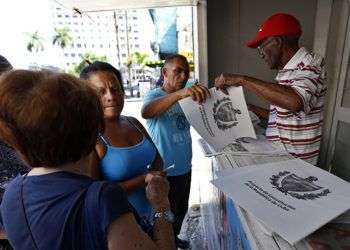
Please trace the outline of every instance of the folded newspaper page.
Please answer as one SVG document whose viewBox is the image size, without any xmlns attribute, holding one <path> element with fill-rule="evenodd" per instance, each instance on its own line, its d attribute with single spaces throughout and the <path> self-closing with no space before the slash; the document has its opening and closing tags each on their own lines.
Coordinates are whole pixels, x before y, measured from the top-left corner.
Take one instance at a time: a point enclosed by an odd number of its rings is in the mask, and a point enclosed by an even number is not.
<svg viewBox="0 0 350 250">
<path fill-rule="evenodd" d="M 316 230 L 346 211 L 350 208 L 350 184 L 347 182 L 325 171 L 299 159 L 295 159 L 265 164 L 248 166 L 241 168 L 231 168 L 230 171 L 225 170 L 225 174 L 212 181 L 212 183 L 234 201 L 238 205 L 259 219 L 267 227 L 293 245 Z"/>
<path fill-rule="evenodd" d="M 209 157 L 218 155 L 225 154 L 233 156 L 267 156 L 271 157 L 278 156 L 284 156 L 289 154 L 281 144 L 277 142 L 273 142 L 269 141 L 264 137 L 259 138 L 259 135 L 257 139 L 246 137 L 239 138 L 230 143 L 223 148 L 220 152 L 216 152 L 203 138 L 198 139 L 198 142 L 203 152 L 204 156 Z"/>
<path fill-rule="evenodd" d="M 218 152 L 238 138 L 245 137 L 249 137 L 256 138 L 255 132 L 250 118 L 244 96 L 242 87 L 232 87 L 228 89 L 228 96 L 221 91 L 211 88 L 210 90 L 211 97 L 207 99 L 205 103 L 200 104 L 192 100 L 192 98 L 188 97 L 179 101 L 179 103 L 186 117 L 190 123 L 206 142 L 207 142 Z"/>
</svg>

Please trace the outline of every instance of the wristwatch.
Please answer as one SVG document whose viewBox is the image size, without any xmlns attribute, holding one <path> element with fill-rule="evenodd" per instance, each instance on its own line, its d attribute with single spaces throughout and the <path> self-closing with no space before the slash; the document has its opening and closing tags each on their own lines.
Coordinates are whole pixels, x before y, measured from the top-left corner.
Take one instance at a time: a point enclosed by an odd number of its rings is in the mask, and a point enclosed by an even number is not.
<svg viewBox="0 0 350 250">
<path fill-rule="evenodd" d="M 171 210 L 164 210 L 166 211 L 159 212 L 155 212 L 153 217 L 154 219 L 154 221 L 159 218 L 164 218 L 166 222 L 171 223 L 175 222 L 174 221 L 174 215 Z"/>
</svg>

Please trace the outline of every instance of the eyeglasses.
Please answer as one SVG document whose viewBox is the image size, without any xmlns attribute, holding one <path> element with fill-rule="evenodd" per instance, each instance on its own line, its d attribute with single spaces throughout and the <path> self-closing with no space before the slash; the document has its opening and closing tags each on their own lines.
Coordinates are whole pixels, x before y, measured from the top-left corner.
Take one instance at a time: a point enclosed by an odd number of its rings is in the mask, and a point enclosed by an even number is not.
<svg viewBox="0 0 350 250">
<path fill-rule="evenodd" d="M 272 38 L 268 40 L 264 40 L 266 41 L 264 42 L 259 46 L 257 48 L 260 56 L 261 56 L 265 55 L 262 53 L 264 52 L 263 50 L 265 46 L 266 46 L 274 40 L 274 38 Z"/>
</svg>

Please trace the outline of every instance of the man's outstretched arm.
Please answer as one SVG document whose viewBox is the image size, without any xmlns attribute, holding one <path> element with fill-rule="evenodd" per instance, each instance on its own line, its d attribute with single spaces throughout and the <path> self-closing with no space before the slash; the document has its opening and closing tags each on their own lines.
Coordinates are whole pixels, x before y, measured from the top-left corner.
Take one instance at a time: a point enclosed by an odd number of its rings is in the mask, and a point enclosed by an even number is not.
<svg viewBox="0 0 350 250">
<path fill-rule="evenodd" d="M 194 101 L 201 103 L 205 101 L 210 94 L 207 88 L 203 86 L 199 85 L 194 85 L 189 88 L 185 88 L 169 94 L 165 96 L 155 99 L 143 105 L 142 110 L 142 117 L 145 119 L 150 119 L 159 116 L 165 112 L 173 105 L 178 101 L 189 96 L 191 96 Z"/>
<path fill-rule="evenodd" d="M 223 74 L 215 80 L 215 86 L 223 90 L 230 86 L 241 86 L 249 90 L 254 93 L 258 96 L 272 104 L 291 111 L 297 112 L 303 110 L 303 100 L 296 92 L 292 87 L 274 83 L 267 82 L 251 77 L 239 75 L 231 74 Z"/>
</svg>

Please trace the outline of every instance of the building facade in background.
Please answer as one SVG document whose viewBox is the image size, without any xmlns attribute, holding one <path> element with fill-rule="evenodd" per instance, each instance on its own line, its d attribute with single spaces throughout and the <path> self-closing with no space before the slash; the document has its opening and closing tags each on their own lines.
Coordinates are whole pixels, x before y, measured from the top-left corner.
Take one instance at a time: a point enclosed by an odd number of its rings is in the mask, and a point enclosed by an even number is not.
<svg viewBox="0 0 350 250">
<path fill-rule="evenodd" d="M 145 16 L 142 10 L 123 10 L 83 13 L 81 16 L 79 13 L 68 10 L 59 5 L 52 3 L 52 17 L 53 27 L 60 29 L 67 27 L 70 35 L 73 39 L 72 44 L 63 49 L 64 64 L 63 67 L 67 69 L 80 63 L 81 57 L 84 53 L 93 53 L 98 56 L 106 56 L 108 62 L 119 68 L 126 67 L 129 55 L 137 51 L 152 54 L 150 43 L 152 38 L 151 34 L 142 32 L 143 26 L 145 23 Z"/>
<path fill-rule="evenodd" d="M 152 68 L 145 66 L 144 61 L 159 61 L 161 52 L 165 52 L 165 54 L 180 53 L 188 57 L 189 61 L 193 60 L 192 7 L 165 8 L 161 8 L 149 10 L 145 9 L 129 10 L 121 10 L 81 13 L 67 9 L 60 5 L 52 1 L 51 6 L 51 18 L 53 29 L 67 29 L 72 41 L 64 48 L 57 47 L 56 49 L 61 61 L 59 67 L 67 71 L 72 69 L 81 63 L 83 57 L 86 53 L 93 54 L 99 57 L 106 57 L 107 61 L 117 68 L 121 70 L 125 82 L 127 82 L 130 88 L 134 87 L 139 89 L 140 83 L 144 84 L 148 81 L 156 81 L 159 75 L 160 68 Z M 168 26 L 164 26 L 164 19 L 170 21 Z M 138 62 L 141 56 L 146 58 L 142 63 Z M 157 13 L 152 16 L 151 13 Z"/>
</svg>

